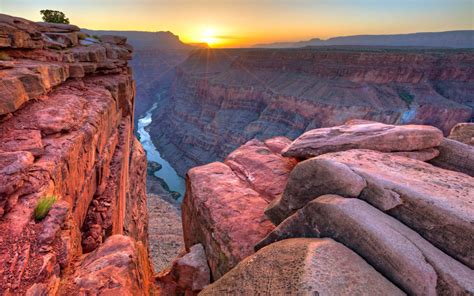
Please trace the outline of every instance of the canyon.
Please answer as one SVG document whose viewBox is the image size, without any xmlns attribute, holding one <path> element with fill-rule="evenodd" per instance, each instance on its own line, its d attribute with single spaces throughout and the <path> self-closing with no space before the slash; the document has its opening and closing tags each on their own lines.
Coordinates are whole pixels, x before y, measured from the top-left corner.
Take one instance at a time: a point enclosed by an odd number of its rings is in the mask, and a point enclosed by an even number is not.
<svg viewBox="0 0 474 296">
<path fill-rule="evenodd" d="M 474 145 L 473 100 L 474 52 L 470 49 L 453 49 L 330 47 L 295 49 L 204 49 L 182 44 L 172 33 L 125 32 L 122 37 L 113 32 L 84 30 L 69 24 L 38 23 L 0 13 L 0 295 L 444 295 L 474 295 Z"/>
<path fill-rule="evenodd" d="M 153 268 L 148 259 L 148 224 L 146 202 L 146 157 L 142 147 L 134 135 L 135 84 L 128 64 L 132 51 L 124 37 L 103 36 L 103 41 L 82 36 L 74 25 L 39 23 L 0 14 L 1 79 L 0 100 L 0 240 L 0 295 L 67 295 L 117 293 L 121 295 L 149 295 L 154 289 L 152 285 Z M 48 196 L 56 201 L 45 218 L 33 216 L 42 200 Z"/>
<path fill-rule="evenodd" d="M 472 120 L 474 103 L 473 91 L 474 63 L 472 49 L 452 49 L 370 48 L 352 47 L 319 47 L 298 49 L 200 49 L 192 51 L 186 61 L 176 66 L 175 73 L 170 85 L 155 102 L 160 106 L 153 114 L 153 121 L 157 123 L 151 127 L 150 133 L 159 151 L 175 168 L 180 175 L 184 176 L 187 170 L 195 166 L 222 159 L 237 147 L 254 138 L 263 140 L 281 135 L 293 139 L 304 132 L 315 128 L 339 125 L 351 119 L 363 119 L 395 124 L 427 124 L 439 127 L 446 135 L 456 123 Z"/>
</svg>

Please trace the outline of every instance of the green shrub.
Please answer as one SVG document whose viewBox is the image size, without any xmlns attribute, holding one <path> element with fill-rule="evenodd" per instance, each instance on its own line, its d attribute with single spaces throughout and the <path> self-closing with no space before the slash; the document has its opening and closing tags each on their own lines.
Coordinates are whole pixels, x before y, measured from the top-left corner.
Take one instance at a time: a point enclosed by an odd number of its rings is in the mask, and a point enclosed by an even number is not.
<svg viewBox="0 0 474 296">
<path fill-rule="evenodd" d="M 99 36 L 95 35 L 90 36 L 95 39 L 100 41 L 100 40 Z"/>
<path fill-rule="evenodd" d="M 35 208 L 34 212 L 34 216 L 37 221 L 44 219 L 49 212 L 53 204 L 57 201 L 57 197 L 53 195 L 49 196 L 47 196 L 40 198 Z"/>
<path fill-rule="evenodd" d="M 0 52 L 0 60 L 2 61 L 6 61 L 10 60 L 10 58 L 8 54 L 4 52 Z"/>
<path fill-rule="evenodd" d="M 403 91 L 399 92 L 399 97 L 406 102 L 407 105 L 410 106 L 414 99 L 414 96 L 412 95 L 407 91 Z"/>
<path fill-rule="evenodd" d="M 43 21 L 51 23 L 58 23 L 65 24 L 69 24 L 69 19 L 67 18 L 66 17 L 64 13 L 60 11 L 52 10 L 46 9 L 48 10 L 41 10 L 40 13 L 42 16 Z"/>
<path fill-rule="evenodd" d="M 78 38 L 79 40 L 83 40 L 87 38 L 88 36 L 87 34 L 80 32 L 78 34 Z"/>
</svg>

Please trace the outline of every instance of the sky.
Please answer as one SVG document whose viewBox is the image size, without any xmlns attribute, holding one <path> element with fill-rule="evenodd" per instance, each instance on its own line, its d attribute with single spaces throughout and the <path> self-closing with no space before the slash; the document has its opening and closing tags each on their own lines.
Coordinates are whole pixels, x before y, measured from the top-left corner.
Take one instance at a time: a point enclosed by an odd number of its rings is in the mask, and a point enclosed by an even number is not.
<svg viewBox="0 0 474 296">
<path fill-rule="evenodd" d="M 245 47 L 260 43 L 307 40 L 313 38 L 327 39 L 331 37 L 364 34 L 386 34 L 474 29 L 474 0 L 288 0 L 148 0 L 0 0 L 0 12 L 37 21 L 41 20 L 39 12 L 43 8 L 63 11 L 72 23 L 83 28 L 110 30 L 167 31 L 177 34 L 184 43 L 207 42 L 213 47 Z"/>
</svg>

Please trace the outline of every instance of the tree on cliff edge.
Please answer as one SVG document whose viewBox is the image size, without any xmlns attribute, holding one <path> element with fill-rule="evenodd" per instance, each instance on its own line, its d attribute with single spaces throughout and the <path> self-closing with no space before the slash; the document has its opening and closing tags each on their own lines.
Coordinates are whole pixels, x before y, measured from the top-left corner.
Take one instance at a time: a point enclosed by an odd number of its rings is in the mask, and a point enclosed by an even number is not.
<svg viewBox="0 0 474 296">
<path fill-rule="evenodd" d="M 69 24 L 69 19 L 67 18 L 66 17 L 64 13 L 60 11 L 52 10 L 46 9 L 48 10 L 41 10 L 40 12 L 42 16 L 43 21 L 51 23 L 56 23 Z"/>
</svg>

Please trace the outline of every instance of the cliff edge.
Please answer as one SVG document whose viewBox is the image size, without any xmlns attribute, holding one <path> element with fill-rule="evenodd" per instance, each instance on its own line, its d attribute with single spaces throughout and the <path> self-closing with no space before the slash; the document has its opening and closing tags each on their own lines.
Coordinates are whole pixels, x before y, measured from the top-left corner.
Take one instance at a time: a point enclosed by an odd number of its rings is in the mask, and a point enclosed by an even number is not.
<svg viewBox="0 0 474 296">
<path fill-rule="evenodd" d="M 152 269 L 148 261 L 146 191 L 146 157 L 141 145 L 133 135 L 135 85 L 128 64 L 132 50 L 124 37 L 112 36 L 90 37 L 79 32 L 79 28 L 71 25 L 32 22 L 24 19 L 0 14 L 0 245 L 0 295 L 100 294 L 109 292 L 124 295 L 148 295 L 152 289 L 151 283 Z M 56 200 L 45 217 L 39 217 L 35 212 L 45 198 Z"/>
</svg>

